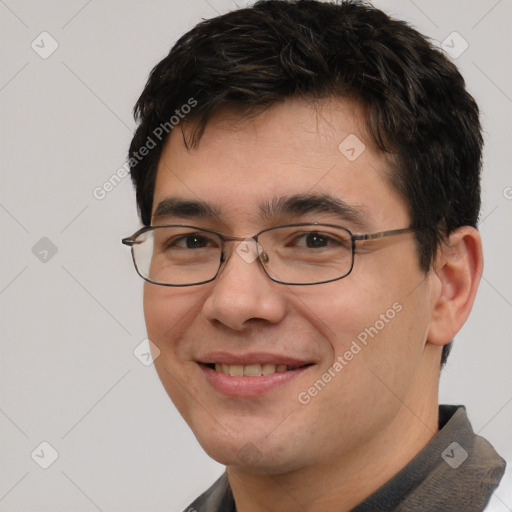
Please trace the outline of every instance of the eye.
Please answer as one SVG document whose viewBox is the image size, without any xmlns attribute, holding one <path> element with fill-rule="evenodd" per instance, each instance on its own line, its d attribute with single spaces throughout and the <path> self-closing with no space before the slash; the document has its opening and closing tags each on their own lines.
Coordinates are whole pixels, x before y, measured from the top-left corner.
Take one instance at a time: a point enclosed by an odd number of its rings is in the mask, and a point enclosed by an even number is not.
<svg viewBox="0 0 512 512">
<path fill-rule="evenodd" d="M 346 245 L 346 241 L 336 238 L 325 233 L 319 232 L 306 232 L 308 233 L 303 233 L 295 237 L 292 244 L 298 247 L 313 248 L 323 248 L 331 246 L 335 246 Z"/>
<path fill-rule="evenodd" d="M 199 249 L 207 247 L 214 247 L 219 246 L 214 239 L 199 233 L 191 233 L 185 235 L 172 237 L 166 242 L 165 247 L 167 249 L 175 248 L 182 249 Z"/>
</svg>

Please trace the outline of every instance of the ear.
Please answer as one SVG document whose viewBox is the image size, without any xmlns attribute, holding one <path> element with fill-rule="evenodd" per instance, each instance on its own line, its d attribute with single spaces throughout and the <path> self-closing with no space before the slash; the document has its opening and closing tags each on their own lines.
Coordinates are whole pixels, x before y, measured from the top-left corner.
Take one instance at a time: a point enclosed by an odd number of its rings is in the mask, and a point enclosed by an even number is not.
<svg viewBox="0 0 512 512">
<path fill-rule="evenodd" d="M 479 233 L 474 227 L 464 226 L 452 232 L 446 241 L 442 242 L 438 250 L 433 275 L 434 282 L 433 293 L 432 315 L 427 337 L 427 341 L 435 345 L 442 346 L 448 344 L 466 321 L 472 308 L 483 269 L 483 259 L 481 238 Z"/>
</svg>

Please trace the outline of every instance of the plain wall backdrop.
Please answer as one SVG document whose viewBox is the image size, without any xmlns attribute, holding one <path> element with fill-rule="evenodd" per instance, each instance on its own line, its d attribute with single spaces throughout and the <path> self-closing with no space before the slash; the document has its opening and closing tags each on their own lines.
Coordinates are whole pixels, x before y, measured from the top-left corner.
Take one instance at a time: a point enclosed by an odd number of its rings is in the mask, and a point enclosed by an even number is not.
<svg viewBox="0 0 512 512">
<path fill-rule="evenodd" d="M 134 126 L 131 111 L 152 67 L 165 56 L 178 37 L 202 20 L 238 7 L 229 0 L 59 0 L 0 0 L 0 157 L 1 175 L 0 198 L 1 253 L 0 278 L 1 343 L 0 360 L 0 511 L 180 511 L 219 476 L 224 468 L 206 456 L 170 401 L 152 368 L 136 349 L 146 337 L 142 308 L 142 280 L 135 274 L 128 250 L 119 241 L 139 227 L 131 183 L 122 170 Z M 511 242 L 512 192 L 510 123 L 512 111 L 512 8 L 512 0 L 378 0 L 374 4 L 398 18 L 405 19 L 441 45 L 444 40 L 480 106 L 485 133 L 483 200 L 480 228 L 484 240 L 485 269 L 473 313 L 457 339 L 441 381 L 440 403 L 465 403 L 475 430 L 490 440 L 501 455 L 512 462 L 512 345 L 511 332 L 512 304 Z M 501 493 L 496 510 L 512 510 L 512 495 Z M 103 185 L 114 175 L 121 178 L 116 186 Z"/>
</svg>

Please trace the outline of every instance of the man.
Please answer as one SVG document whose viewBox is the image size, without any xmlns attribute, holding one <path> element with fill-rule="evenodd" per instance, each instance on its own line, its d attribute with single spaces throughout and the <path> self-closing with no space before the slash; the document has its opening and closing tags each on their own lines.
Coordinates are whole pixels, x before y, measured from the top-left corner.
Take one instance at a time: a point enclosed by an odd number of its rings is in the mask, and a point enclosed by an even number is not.
<svg viewBox="0 0 512 512">
<path fill-rule="evenodd" d="M 349 1 L 338 5 L 308 1 L 265 1 L 201 23 L 185 35 L 153 70 L 135 109 L 139 124 L 130 147 L 130 165 L 143 227 L 124 243 L 131 245 L 136 269 L 145 280 L 144 307 L 148 335 L 159 355 L 154 363 L 165 389 L 207 453 L 226 467 L 226 474 L 186 509 L 202 512 L 219 511 L 482 511 L 501 479 L 506 464 L 487 441 L 474 434 L 463 406 L 438 406 L 438 381 L 453 339 L 470 313 L 482 270 L 481 240 L 476 227 L 480 205 L 481 132 L 478 109 L 455 66 L 413 29 L 366 4 Z"/>
</svg>

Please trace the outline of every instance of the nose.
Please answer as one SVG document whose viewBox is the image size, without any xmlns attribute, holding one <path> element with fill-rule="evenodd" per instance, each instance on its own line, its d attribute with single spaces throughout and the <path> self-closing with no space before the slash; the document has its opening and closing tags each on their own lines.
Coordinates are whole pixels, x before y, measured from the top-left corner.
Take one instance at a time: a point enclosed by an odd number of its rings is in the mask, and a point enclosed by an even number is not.
<svg viewBox="0 0 512 512">
<path fill-rule="evenodd" d="M 246 240 L 230 247 L 231 251 L 226 262 L 213 282 L 211 291 L 203 305 L 203 313 L 207 320 L 214 323 L 221 323 L 233 330 L 242 331 L 248 327 L 249 321 L 259 320 L 275 324 L 284 318 L 286 313 L 285 286 L 271 281 L 258 261 L 256 242 Z M 263 252 L 262 257 L 266 256 Z"/>
</svg>

